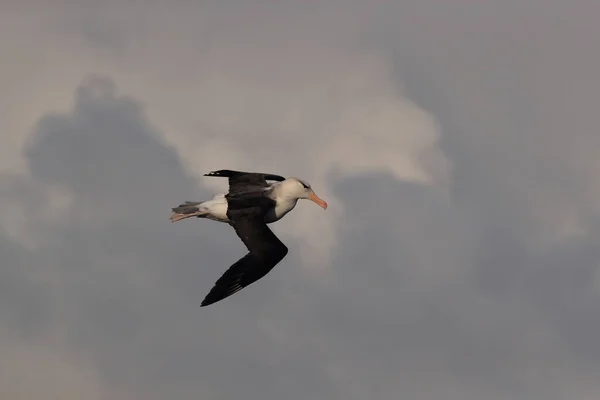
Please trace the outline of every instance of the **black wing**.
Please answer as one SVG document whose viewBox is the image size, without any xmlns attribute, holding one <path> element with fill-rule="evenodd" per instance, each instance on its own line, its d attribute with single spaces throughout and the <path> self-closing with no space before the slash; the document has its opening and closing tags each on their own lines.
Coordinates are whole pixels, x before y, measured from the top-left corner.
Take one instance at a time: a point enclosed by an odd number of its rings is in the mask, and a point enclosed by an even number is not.
<svg viewBox="0 0 600 400">
<path fill-rule="evenodd" d="M 265 276 L 269 272 L 287 255 L 288 249 L 269 228 L 264 221 L 264 214 L 259 207 L 252 209 L 247 209 L 231 212 L 230 221 L 236 232 L 250 252 L 235 263 L 218 279 L 213 287 L 201 304 L 202 307 L 212 304 L 228 297 Z"/>
<path fill-rule="evenodd" d="M 283 181 L 287 178 L 278 175 L 263 173 L 248 172 L 229 170 L 219 170 L 215 171 L 211 171 L 203 176 L 225 177 L 229 178 L 229 194 L 235 194 L 247 191 L 249 188 L 264 187 L 268 186 L 267 180 L 279 181 Z"/>
</svg>

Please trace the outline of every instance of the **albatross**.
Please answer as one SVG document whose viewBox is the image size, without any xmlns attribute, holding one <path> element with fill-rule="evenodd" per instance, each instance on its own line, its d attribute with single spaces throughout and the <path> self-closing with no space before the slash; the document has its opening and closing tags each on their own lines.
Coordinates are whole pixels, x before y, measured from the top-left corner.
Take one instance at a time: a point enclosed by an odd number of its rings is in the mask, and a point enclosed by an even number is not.
<svg viewBox="0 0 600 400">
<path fill-rule="evenodd" d="M 309 183 L 301 179 L 293 177 L 287 178 L 273 174 L 227 170 L 218 170 L 207 173 L 203 176 L 228 178 L 229 190 L 228 194 L 217 194 L 210 200 L 202 202 L 186 202 L 172 209 L 171 221 L 175 222 L 192 217 L 209 219 L 231 225 L 248 250 L 247 254 L 232 265 L 218 280 L 202 302 L 201 307 L 215 303 L 228 297 L 260 279 L 272 270 L 288 254 L 288 249 L 271 230 L 267 225 L 279 220 L 294 208 L 299 199 L 309 199 L 326 210 L 328 204 L 315 194 Z"/>
</svg>

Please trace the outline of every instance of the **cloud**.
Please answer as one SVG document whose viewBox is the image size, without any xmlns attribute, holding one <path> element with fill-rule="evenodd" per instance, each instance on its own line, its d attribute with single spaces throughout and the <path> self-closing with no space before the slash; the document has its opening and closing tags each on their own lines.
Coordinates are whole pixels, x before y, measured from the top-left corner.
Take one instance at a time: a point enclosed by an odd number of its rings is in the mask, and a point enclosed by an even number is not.
<svg viewBox="0 0 600 400">
<path fill-rule="evenodd" d="M 560 3 L 532 2 L 527 8 L 510 2 L 501 3 L 492 1 L 473 6 L 469 15 L 455 13 L 443 14 L 430 4 L 408 10 L 414 21 L 431 21 L 427 24 L 404 24 L 396 34 L 402 33 L 415 39 L 411 47 L 389 45 L 394 54 L 398 80 L 403 83 L 409 97 L 436 116 L 444 132 L 439 143 L 453 168 L 454 190 L 458 200 L 472 202 L 472 206 L 481 208 L 481 216 L 497 214 L 500 207 L 504 208 L 504 221 L 513 226 L 520 225 L 523 240 L 537 246 L 550 246 L 572 235 L 581 234 L 592 228 L 587 225 L 591 215 L 598 214 L 597 159 L 586 150 L 597 147 L 598 136 L 593 133 L 594 118 L 589 109 L 595 84 L 588 85 L 589 69 L 600 64 L 600 57 L 586 50 L 586 44 L 599 33 L 591 28 L 589 5 L 584 0 L 566 8 Z"/>
<path fill-rule="evenodd" d="M 14 169 L 0 176 L 3 267 L 0 271 L 0 346 L 9 356 L 0 361 L 0 384 L 5 398 L 40 397 L 109 399 L 160 398 L 387 398 L 471 400 L 598 398 L 600 358 L 595 341 L 599 333 L 597 168 L 593 78 L 599 62 L 592 49 L 599 32 L 584 2 L 544 3 L 544 13 L 510 3 L 457 1 L 452 9 L 430 0 L 363 7 L 349 3 L 342 11 L 333 1 L 316 10 L 288 3 L 272 8 L 261 2 L 251 9 L 236 2 L 176 10 L 153 4 L 143 9 L 107 7 L 103 12 L 40 13 L 31 29 L 15 23 L 20 53 L 1 40 L 2 50 L 25 62 L 23 68 L 3 66 L 0 81 L 10 86 L 19 73 L 24 86 L 2 101 L 6 163 Z M 199 303 L 221 273 L 246 250 L 228 227 L 205 220 L 172 225 L 166 220 L 171 206 L 185 200 L 204 199 L 227 185 L 197 177 L 212 167 L 256 165 L 256 169 L 278 172 L 281 164 L 310 181 L 332 205 L 328 212 L 302 205 L 273 228 L 291 250 L 288 258 L 261 281 L 215 306 L 200 310 Z M 7 160 L 20 158 L 22 169 Z M 85 79 L 92 70 L 103 74 Z"/>
<path fill-rule="evenodd" d="M 57 361 L 55 386 L 44 390 L 57 395 L 135 398 L 218 396 L 268 396 L 362 398 L 367 395 L 391 396 L 399 390 L 415 400 L 435 397 L 505 399 L 543 393 L 557 397 L 564 380 L 551 385 L 535 373 L 535 366 L 590 388 L 593 381 L 580 374 L 600 361 L 594 352 L 585 351 L 597 336 L 592 305 L 599 299 L 591 282 L 600 260 L 594 236 L 580 238 L 548 251 L 536 251 L 518 240 L 518 232 L 505 231 L 479 218 L 479 211 L 456 202 L 441 188 L 399 181 L 390 173 L 331 178 L 335 194 L 342 200 L 347 219 L 335 228 L 340 241 L 331 266 L 331 283 L 318 285 L 300 268 L 296 240 L 280 233 L 292 250 L 289 258 L 257 285 L 206 311 L 197 305 L 214 280 L 244 251 L 227 227 L 212 222 L 172 225 L 166 219 L 169 204 L 194 190 L 193 180 L 185 173 L 175 153 L 147 119 L 139 102 L 118 93 L 112 81 L 95 77 L 80 85 L 72 112 L 41 117 L 27 151 L 32 177 L 19 185 L 26 188 L 57 186 L 71 194 L 61 218 L 37 221 L 43 231 L 52 233 L 36 251 L 28 251 L 6 237 L 1 242 L 10 267 L 2 270 L 3 324 L 13 332 L 3 344 L 12 348 L 18 363 L 2 363 L 9 376 L 17 375 L 33 356 Z M 34 373 L 21 386 L 12 381 L 11 393 L 23 395 L 44 373 Z M 377 198 L 377 208 L 363 206 Z M 196 196 L 209 196 L 202 186 Z"/>
<path fill-rule="evenodd" d="M 112 82 L 99 78 L 93 78 L 78 89 L 74 108 L 70 115 L 58 114 L 45 116 L 38 122 L 36 131 L 26 152 L 31 172 L 35 179 L 64 188 L 71 194 L 72 200 L 67 209 L 65 217 L 98 218 L 105 221 L 112 218 L 120 219 L 126 216 L 152 218 L 154 209 L 168 209 L 173 200 L 169 196 L 173 193 L 192 193 L 195 185 L 193 180 L 185 176 L 176 151 L 166 146 L 157 132 L 147 121 L 138 103 L 130 98 L 117 96 Z"/>
<path fill-rule="evenodd" d="M 0 363 L 0 370 L 2 374 L 0 392 L 3 398 L 11 399 L 44 397 L 68 399 L 87 398 L 95 400 L 109 398 L 124 399 L 118 390 L 107 391 L 107 389 L 100 380 L 94 368 L 79 357 L 49 340 L 23 340 L 17 337 L 12 337 L 4 332 L 4 339 L 0 345 L 3 353 L 11 362 Z"/>
<path fill-rule="evenodd" d="M 50 71 L 51 80 L 37 70 L 23 73 L 27 82 L 40 81 L 45 85 L 22 90 L 39 93 L 34 100 L 25 96 L 24 103 L 7 113 L 7 120 L 42 101 L 47 105 L 27 115 L 19 115 L 19 127 L 29 117 L 29 124 L 49 109 L 64 113 L 71 107 L 71 93 L 91 71 L 114 78 L 123 90 L 141 100 L 156 125 L 164 128 L 166 140 L 181 154 L 183 167 L 197 179 L 205 171 L 223 167 L 271 171 L 305 178 L 331 206 L 328 215 L 339 217 L 341 204 L 333 195 L 324 178 L 332 168 L 351 175 L 365 170 L 386 170 L 405 180 L 438 182 L 447 179 L 447 162 L 438 147 L 439 129 L 433 116 L 411 102 L 395 84 L 391 58 L 385 53 L 356 45 L 362 34 L 361 13 L 368 9 L 357 4 L 341 9 L 336 2 L 325 3 L 313 9 L 287 2 L 276 6 L 267 2 L 254 3 L 249 9 L 242 1 L 224 3 L 169 6 L 149 4 L 142 8 L 113 6 L 72 8 L 42 15 L 35 31 L 28 30 L 21 35 L 24 49 L 34 57 L 38 56 L 31 41 L 44 37 L 54 50 L 45 57 L 42 71 Z M 333 218 L 321 218 L 320 210 L 307 207 L 298 209 L 298 216 L 282 223 L 281 229 L 300 238 L 305 251 L 312 256 L 302 264 L 317 276 L 329 262 L 335 242 Z M 17 136 L 11 143 L 20 146 L 26 143 L 27 128 L 11 128 Z M 226 189 L 217 181 L 207 181 L 213 191 Z M 26 159 L 8 165 L 28 164 Z"/>
<path fill-rule="evenodd" d="M 60 359 L 56 388 L 46 390 L 56 396 L 77 398 L 79 390 L 90 391 L 89 396 L 109 399 L 117 392 L 128 398 L 140 397 L 157 398 L 175 394 L 183 398 L 221 392 L 238 394 L 239 386 L 229 387 L 230 374 L 249 375 L 243 371 L 251 367 L 257 373 L 239 381 L 240 386 L 257 391 L 263 386 L 258 378 L 267 378 L 276 367 L 260 354 L 267 354 L 271 344 L 264 325 L 255 323 L 256 307 L 265 309 L 279 290 L 271 276 L 247 294 L 256 299 L 248 309 L 234 307 L 226 320 L 222 318 L 223 307 L 201 314 L 199 303 L 221 273 L 246 250 L 227 227 L 209 222 L 211 228 L 199 233 L 196 224 L 171 225 L 168 221 L 169 208 L 183 199 L 207 196 L 184 171 L 176 155 L 147 120 L 139 103 L 130 97 L 118 95 L 114 84 L 106 78 L 92 78 L 83 83 L 76 93 L 75 104 L 70 112 L 46 115 L 40 119 L 26 151 L 31 177 L 13 176 L 6 180 L 11 196 L 20 196 L 20 211 L 26 220 L 26 230 L 41 231 L 35 250 L 29 250 L 6 238 L 1 241 L 9 267 L 2 270 L 3 322 L 16 332 L 4 342 L 22 357 L 17 364 L 4 360 L 3 369 L 18 376 L 20 366 L 32 362 L 18 350 L 31 341 L 40 347 L 40 356 Z M 63 191 L 68 201 L 56 212 L 60 217 L 51 217 L 37 209 L 36 200 L 49 197 L 45 190 Z M 82 371 L 81 389 L 72 388 L 61 377 L 69 375 L 69 368 L 81 364 Z M 11 395 L 25 395 L 31 382 L 44 378 L 36 373 L 21 384 L 11 384 Z M 300 263 L 298 253 L 289 255 L 287 269 Z M 290 376 L 309 366 L 290 366 Z M 46 337 L 57 337 L 64 347 L 57 347 Z M 288 388 L 284 386 L 273 388 L 273 394 Z M 53 209 L 42 201 L 42 210 Z M 28 193 L 37 193 L 36 199 L 31 199 Z M 276 272 L 284 274 L 285 264 Z M 282 236 L 293 247 L 294 241 Z"/>
<path fill-rule="evenodd" d="M 5 322 L 22 334 L 35 340 L 49 332 L 61 332 L 60 338 L 68 344 L 70 352 L 94 354 L 91 358 L 97 362 L 100 378 L 111 371 L 115 373 L 109 380 L 126 375 L 124 370 L 115 371 L 113 363 L 119 360 L 119 354 L 133 356 L 135 352 L 126 341 L 134 340 L 151 312 L 140 318 L 136 311 L 151 295 L 157 274 L 174 263 L 186 248 L 188 262 L 195 262 L 196 240 L 203 239 L 175 232 L 167 235 L 172 241 L 159 241 L 162 249 L 149 255 L 147 250 L 157 244 L 156 228 L 167 225 L 169 208 L 177 201 L 173 196 L 197 195 L 193 180 L 184 173 L 176 153 L 162 142 L 159 136 L 147 122 L 138 103 L 130 98 L 116 95 L 114 86 L 109 80 L 94 78 L 80 86 L 73 110 L 67 114 L 53 114 L 41 118 L 26 153 L 30 161 L 31 179 L 14 177 L 7 183 L 17 182 L 19 188 L 23 188 L 20 205 L 30 229 L 47 233 L 34 253 L 5 241 L 8 268 L 3 269 Z M 54 187 L 67 193 L 69 201 L 59 210 L 59 218 L 50 218 L 38 209 L 46 210 L 44 191 L 37 186 Z M 204 255 L 211 253 L 211 239 L 207 237 Z M 70 392 L 58 384 L 56 394 Z M 61 354 L 47 349 L 51 357 L 62 358 Z M 111 382 L 111 388 L 118 388 L 118 383 Z M 30 194 L 43 194 L 32 199 Z"/>
</svg>

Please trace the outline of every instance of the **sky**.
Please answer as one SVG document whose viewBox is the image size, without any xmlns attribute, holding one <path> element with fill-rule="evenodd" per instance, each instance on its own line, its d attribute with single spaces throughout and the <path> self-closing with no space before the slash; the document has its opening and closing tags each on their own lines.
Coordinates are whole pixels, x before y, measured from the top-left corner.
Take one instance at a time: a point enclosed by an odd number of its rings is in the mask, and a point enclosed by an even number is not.
<svg viewBox="0 0 600 400">
<path fill-rule="evenodd" d="M 594 400 L 600 397 L 600 169 L 598 135 L 600 7 L 591 1 L 525 0 L 276 1 L 132 1 L 34 1 L 0 4 L 0 246 L 0 398 L 10 400 L 42 398 L 53 400 L 263 399 L 542 400 Z M 330 206 L 326 211 L 306 201 L 271 228 L 291 250 L 283 262 L 257 283 L 208 308 L 198 306 L 216 280 L 246 249 L 229 226 L 204 219 L 169 223 L 170 209 L 184 201 L 201 201 L 228 190 L 226 181 L 201 175 L 222 167 L 303 177 Z"/>
</svg>

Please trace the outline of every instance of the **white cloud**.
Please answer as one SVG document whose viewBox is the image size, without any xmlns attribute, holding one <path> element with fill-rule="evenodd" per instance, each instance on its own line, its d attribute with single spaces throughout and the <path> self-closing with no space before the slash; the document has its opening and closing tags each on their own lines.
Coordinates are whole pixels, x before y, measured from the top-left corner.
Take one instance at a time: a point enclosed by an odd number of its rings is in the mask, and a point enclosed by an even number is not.
<svg viewBox="0 0 600 400">
<path fill-rule="evenodd" d="M 0 360 L 0 375 L 12 378 L 6 396 L 38 396 L 29 382 L 61 398 L 195 398 L 205 396 L 329 398 L 393 397 L 401 389 L 410 399 L 536 399 L 592 398 L 598 388 L 598 236 L 597 167 L 594 103 L 596 20 L 577 0 L 559 9 L 546 2 L 540 15 L 507 2 L 486 2 L 466 8 L 435 0 L 364 5 L 332 1 L 314 8 L 296 2 L 226 1 L 201 5 L 114 2 L 98 7 L 19 6 L 0 14 L 0 25 L 11 34 L 0 37 L 0 52 L 9 63 L 0 64 L 1 107 L 0 168 L 21 172 L 2 176 L 0 225 L 29 250 L 0 237 L 5 266 L 0 271 L 0 318 L 11 334 L 2 336 L 1 349 L 18 361 Z M 226 189 L 226 181 L 200 177 L 214 168 L 251 169 L 305 177 L 331 205 L 327 212 L 306 202 L 273 228 L 292 248 L 287 260 L 261 281 L 212 309 L 198 309 L 203 293 L 244 249 L 228 227 L 201 220 L 172 226 L 167 218 L 170 206 L 184 200 Z M 113 78 L 117 91 L 106 81 L 82 88 L 99 92 L 84 102 L 72 93 L 90 73 Z M 184 175 L 176 155 L 153 136 L 163 132 L 199 185 Z M 384 31 L 386 47 L 375 48 L 372 32 Z M 23 158 L 22 150 L 32 130 L 40 133 Z M 28 366 L 56 366 L 49 375 Z M 36 125 L 37 118 L 54 111 L 61 113 Z M 34 376 L 23 385 L 16 379 L 27 372 Z"/>
<path fill-rule="evenodd" d="M 303 205 L 289 221 L 279 224 L 278 231 L 305 238 L 306 265 L 325 267 L 336 243 L 332 223 L 341 216 L 341 203 L 327 186 L 326 175 L 333 167 L 349 174 L 370 169 L 390 171 L 400 179 L 419 181 L 441 180 L 446 173 L 444 156 L 437 150 L 438 129 L 432 116 L 404 97 L 392 75 L 391 60 L 384 54 L 356 44 L 362 28 L 356 14 L 325 8 L 322 13 L 305 13 L 280 8 L 275 19 L 267 7 L 260 13 L 229 13 L 219 9 L 195 7 L 155 9 L 109 7 L 100 13 L 92 10 L 78 12 L 38 14 L 39 27 L 32 29 L 27 24 L 10 28 L 23 40 L 21 45 L 3 51 L 11 59 L 38 58 L 36 68 L 0 67 L 0 79 L 15 82 L 15 73 L 26 85 L 19 88 L 23 101 L 8 108 L 4 131 L 9 132 L 2 146 L 10 157 L 4 157 L 5 167 L 24 167 L 21 159 L 16 158 L 37 116 L 50 109 L 66 110 L 72 102 L 71 93 L 86 75 L 93 73 L 106 74 L 115 80 L 121 92 L 144 100 L 150 120 L 158 126 L 181 154 L 186 165 L 198 178 L 210 169 L 227 168 L 273 172 L 306 178 L 331 205 L 326 214 Z M 433 171 L 421 162 L 425 155 L 432 156 L 441 169 Z M 206 184 L 225 190 L 223 183 L 207 179 Z M 78 30 L 79 21 L 86 21 L 89 30 Z"/>
</svg>

